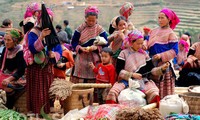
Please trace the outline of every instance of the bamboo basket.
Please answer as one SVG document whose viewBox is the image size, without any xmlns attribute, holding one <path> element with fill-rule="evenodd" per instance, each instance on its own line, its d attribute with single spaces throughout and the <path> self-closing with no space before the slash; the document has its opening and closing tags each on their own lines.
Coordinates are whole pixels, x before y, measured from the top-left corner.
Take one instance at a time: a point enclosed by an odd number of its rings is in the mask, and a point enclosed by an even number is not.
<svg viewBox="0 0 200 120">
<path fill-rule="evenodd" d="M 21 113 L 25 113 L 25 115 L 28 111 L 27 110 L 27 100 L 26 96 L 27 92 L 25 91 L 23 91 L 20 95 L 19 97 L 15 102 L 14 106 L 17 111 Z"/>
<path fill-rule="evenodd" d="M 189 107 L 189 113 L 192 114 L 200 114 L 200 93 L 197 93 L 188 92 L 180 94 L 180 97 L 184 97 L 183 98 L 187 103 Z"/>
<path fill-rule="evenodd" d="M 188 88 L 190 87 L 175 87 L 175 94 L 181 94 L 187 92 L 188 92 Z"/>
<path fill-rule="evenodd" d="M 76 88 L 72 88 L 72 92 L 71 96 L 67 97 L 64 101 L 64 105 L 63 106 L 64 110 L 64 114 L 65 114 L 69 111 L 75 109 L 81 109 L 89 105 L 92 105 L 93 101 L 93 98 L 94 88 L 88 88 L 74 87 Z"/>
</svg>

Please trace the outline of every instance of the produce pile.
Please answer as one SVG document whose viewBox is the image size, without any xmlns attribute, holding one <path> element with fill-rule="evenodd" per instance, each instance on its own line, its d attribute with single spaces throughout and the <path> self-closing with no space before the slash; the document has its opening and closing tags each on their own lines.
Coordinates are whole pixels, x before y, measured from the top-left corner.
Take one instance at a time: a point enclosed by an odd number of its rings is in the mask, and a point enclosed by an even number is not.
<svg viewBox="0 0 200 120">
<path fill-rule="evenodd" d="M 15 111 L 7 109 L 8 110 L 5 110 L 1 109 L 0 112 L 0 120 L 27 120 L 27 117 L 26 116 L 19 113 Z"/>
<path fill-rule="evenodd" d="M 164 119 L 161 114 L 157 108 L 149 109 L 145 109 L 147 110 L 140 108 L 124 108 L 126 109 L 119 110 L 116 116 L 116 120 L 164 120 Z"/>
</svg>

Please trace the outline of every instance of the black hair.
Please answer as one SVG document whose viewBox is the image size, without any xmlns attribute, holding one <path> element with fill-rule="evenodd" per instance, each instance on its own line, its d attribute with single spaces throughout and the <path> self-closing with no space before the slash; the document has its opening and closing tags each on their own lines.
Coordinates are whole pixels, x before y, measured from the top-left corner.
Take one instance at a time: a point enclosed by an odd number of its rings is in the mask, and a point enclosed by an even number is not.
<svg viewBox="0 0 200 120">
<path fill-rule="evenodd" d="M 184 34 L 189 36 L 190 37 L 191 36 L 189 32 L 185 32 Z"/>
<path fill-rule="evenodd" d="M 109 53 L 110 56 L 114 55 L 113 54 L 112 50 L 110 48 L 106 47 L 105 47 L 101 50 L 101 54 L 102 52 Z"/>
<path fill-rule="evenodd" d="M 68 20 L 64 20 L 63 22 L 66 26 L 69 25 L 69 21 Z"/>
<path fill-rule="evenodd" d="M 98 18 L 98 14 L 93 12 L 88 12 L 85 16 L 86 19 L 88 16 L 96 16 L 96 18 Z"/>
<path fill-rule="evenodd" d="M 8 26 L 13 22 L 9 19 L 5 19 L 4 21 L 3 19 L 2 25 L 7 27 Z"/>
<path fill-rule="evenodd" d="M 116 26 L 118 26 L 119 22 L 122 20 L 126 21 L 126 18 L 123 16 L 119 16 L 119 18 L 118 16 L 116 20 L 115 23 L 116 21 Z"/>
<path fill-rule="evenodd" d="M 62 28 L 62 26 L 60 25 L 56 25 L 56 29 L 57 29 L 61 30 Z"/>
</svg>

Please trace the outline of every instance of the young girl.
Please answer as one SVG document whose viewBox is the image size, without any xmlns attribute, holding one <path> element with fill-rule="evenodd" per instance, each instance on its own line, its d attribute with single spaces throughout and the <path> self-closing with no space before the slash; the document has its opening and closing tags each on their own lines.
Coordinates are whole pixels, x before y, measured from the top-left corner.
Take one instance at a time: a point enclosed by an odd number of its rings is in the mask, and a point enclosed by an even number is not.
<svg viewBox="0 0 200 120">
<path fill-rule="evenodd" d="M 99 11 L 97 7 L 93 6 L 88 6 L 85 10 L 85 22 L 82 24 L 76 29 L 72 39 L 72 45 L 77 54 L 75 60 L 75 65 L 74 70 L 72 74 L 73 74 L 72 82 L 77 83 L 75 82 L 79 82 L 79 79 L 84 79 L 84 82 L 87 83 L 89 79 L 91 81 L 89 82 L 94 82 L 95 78 L 95 73 L 94 75 L 93 71 L 88 65 L 89 62 L 93 62 L 96 66 L 100 61 L 99 53 L 102 46 L 97 46 L 93 45 L 93 43 L 96 37 L 99 36 L 104 37 L 107 41 L 107 36 L 106 32 L 97 22 Z"/>
<path fill-rule="evenodd" d="M 132 22 L 128 21 L 129 16 L 131 15 L 134 9 L 134 8 L 133 4 L 129 2 L 125 2 L 121 7 L 119 11 L 120 15 L 121 16 L 125 17 L 125 18 L 129 25 L 129 22 L 130 22 L 131 25 L 131 23 Z M 116 18 L 119 16 L 117 16 L 113 18 L 109 27 L 109 34 L 112 34 L 117 28 L 116 23 L 115 25 Z"/>
<path fill-rule="evenodd" d="M 110 48 L 106 47 L 104 47 L 101 52 L 101 59 L 102 63 L 100 63 L 96 68 L 92 62 L 89 63 L 90 66 L 96 74 L 96 83 L 111 83 L 113 85 L 115 83 L 115 79 L 116 75 L 115 68 L 111 62 L 112 54 L 112 50 Z M 98 95 L 99 103 L 101 104 L 105 103 L 103 97 L 103 91 L 106 89 L 98 89 Z"/>
<path fill-rule="evenodd" d="M 131 78 L 140 80 L 144 80 L 147 82 L 144 84 L 148 84 L 148 80 L 144 78 L 143 78 L 142 74 L 138 73 L 136 73 L 139 68 L 147 64 L 148 61 L 148 65 L 143 72 L 144 73 L 146 73 L 150 71 L 154 75 L 161 75 L 163 70 L 164 72 L 165 70 L 168 65 L 165 65 L 161 67 L 156 68 L 152 68 L 154 67 L 152 62 L 151 62 L 149 57 L 147 53 L 141 49 L 143 44 L 143 36 L 141 32 L 137 30 L 134 30 L 128 34 L 128 36 L 126 40 L 129 42 L 130 46 L 130 47 L 122 51 L 118 57 L 117 61 L 116 70 L 119 77 L 118 78 L 118 82 L 116 82 L 109 92 L 106 101 L 106 103 L 117 103 L 117 98 L 120 92 L 124 89 L 129 86 L 128 84 L 128 80 Z M 149 103 L 157 101 L 159 101 L 159 94 L 157 89 L 156 88 L 152 88 L 154 92 L 151 93 L 153 94 L 146 93 L 148 102 Z M 147 88 L 144 88 L 144 92 L 147 92 Z"/>
<path fill-rule="evenodd" d="M 188 43 L 184 40 L 181 39 L 179 42 L 179 51 L 177 56 L 173 59 L 174 67 L 176 70 L 181 70 L 181 68 L 184 64 L 187 58 L 188 50 L 189 52 L 189 47 Z"/>
<path fill-rule="evenodd" d="M 120 52 L 121 52 L 125 37 L 127 34 L 127 25 L 125 17 L 121 16 L 120 16 L 118 17 L 117 17 L 114 23 L 115 23 L 117 27 L 115 31 L 115 32 L 112 33 L 108 38 L 109 43 L 111 43 L 110 46 L 111 50 L 112 48 L 113 56 L 113 62 L 114 66 L 116 63 L 116 59 L 118 56 Z"/>
</svg>

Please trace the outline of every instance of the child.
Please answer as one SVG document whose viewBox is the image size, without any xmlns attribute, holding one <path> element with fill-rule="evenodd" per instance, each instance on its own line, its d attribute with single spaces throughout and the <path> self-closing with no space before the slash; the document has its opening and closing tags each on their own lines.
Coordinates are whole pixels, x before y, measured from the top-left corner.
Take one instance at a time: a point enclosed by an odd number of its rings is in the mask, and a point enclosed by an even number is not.
<svg viewBox="0 0 200 120">
<path fill-rule="evenodd" d="M 62 51 L 62 55 L 60 59 L 56 65 L 54 65 L 54 78 L 56 78 L 56 77 L 65 79 L 66 78 L 66 74 L 65 74 L 67 69 L 72 68 L 74 65 L 74 61 L 73 56 L 71 52 L 71 51 L 68 50 L 64 45 L 68 38 L 66 37 L 66 33 L 63 31 L 57 33 L 59 39 L 61 43 Z"/>
<path fill-rule="evenodd" d="M 190 47 L 191 46 L 190 43 L 191 45 L 190 40 L 190 39 L 188 35 L 184 34 L 183 34 L 180 39 L 186 41 Z"/>
<path fill-rule="evenodd" d="M 181 39 L 179 42 L 179 51 L 177 56 L 173 59 L 174 67 L 176 70 L 181 70 L 181 68 L 184 64 L 187 58 L 188 50 L 189 52 L 189 47 L 188 43 L 184 40 Z"/>
<path fill-rule="evenodd" d="M 112 48 L 113 56 L 113 62 L 114 66 L 116 63 L 116 59 L 118 56 L 122 48 L 123 43 L 126 35 L 127 35 L 127 23 L 125 17 L 121 16 L 117 17 L 114 23 L 114 25 L 115 23 L 117 28 L 116 29 L 108 38 L 109 43 L 111 43 L 110 46 L 111 50 Z"/>
<path fill-rule="evenodd" d="M 112 50 L 110 48 L 106 47 L 104 47 L 101 52 L 101 59 L 102 63 L 100 63 L 96 68 L 92 62 L 89 63 L 89 65 L 97 75 L 96 76 L 96 83 L 111 83 L 113 85 L 115 82 L 115 75 L 116 77 L 115 69 L 112 63 L 111 62 Z M 99 103 L 101 104 L 105 103 L 104 100 L 106 99 L 103 99 L 103 95 L 102 95 L 103 93 L 108 94 L 103 91 L 106 90 L 101 88 L 99 89 L 98 90 L 98 95 Z"/>
<path fill-rule="evenodd" d="M 143 74 L 137 73 L 136 74 L 137 70 L 148 63 L 148 64 L 144 70 L 143 73 L 151 72 L 151 74 L 156 75 L 162 75 L 162 72 L 165 71 L 168 66 L 169 65 L 163 65 L 162 67 L 158 67 L 154 68 L 154 66 L 146 52 L 142 50 L 143 40 L 143 36 L 141 32 L 137 30 L 134 30 L 129 33 L 127 38 L 126 39 L 130 45 L 130 47 L 123 50 L 121 52 L 117 59 L 116 69 L 118 76 L 118 82 L 115 83 L 109 92 L 107 97 L 106 99 L 106 103 L 110 104 L 115 103 L 115 105 L 118 101 L 117 99 L 120 92 L 124 89 L 129 86 L 128 80 L 131 79 L 129 78 L 140 80 L 138 81 L 143 80 L 147 81 L 145 84 L 144 91 L 147 96 L 148 103 L 157 102 L 159 101 L 159 97 L 158 88 L 155 86 L 149 89 L 146 88 L 146 85 L 148 85 L 148 80 L 143 78 Z M 151 93 L 147 91 L 152 91 L 152 93 Z"/>
</svg>

